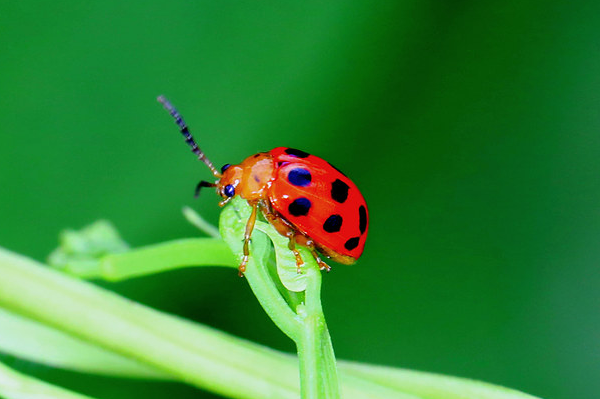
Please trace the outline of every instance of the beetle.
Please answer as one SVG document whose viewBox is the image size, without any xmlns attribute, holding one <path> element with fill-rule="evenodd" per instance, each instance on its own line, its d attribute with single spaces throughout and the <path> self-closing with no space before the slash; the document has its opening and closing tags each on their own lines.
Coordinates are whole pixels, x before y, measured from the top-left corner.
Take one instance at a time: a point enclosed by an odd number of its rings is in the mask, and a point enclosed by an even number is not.
<svg viewBox="0 0 600 399">
<path fill-rule="evenodd" d="M 260 152 L 247 158 L 237 165 L 225 164 L 219 172 L 198 146 L 181 115 L 163 95 L 156 98 L 172 116 L 194 154 L 207 165 L 216 179 L 214 183 L 202 180 L 196 187 L 196 197 L 203 187 L 213 187 L 222 198 L 219 205 L 224 206 L 237 195 L 246 200 L 253 209 L 246 225 L 244 237 L 243 255 L 239 269 L 240 275 L 245 272 L 250 253 L 249 244 L 259 209 L 267 221 L 282 235 L 289 239 L 289 248 L 294 254 L 299 274 L 304 263 L 296 245 L 303 245 L 309 249 L 321 269 L 329 271 L 330 267 L 320 257 L 320 253 L 338 263 L 352 264 L 360 257 L 363 251 L 368 231 L 369 221 L 368 209 L 364 197 L 354 183 L 338 169 L 323 159 L 300 150 L 287 147 L 277 147 L 267 152 Z"/>
</svg>

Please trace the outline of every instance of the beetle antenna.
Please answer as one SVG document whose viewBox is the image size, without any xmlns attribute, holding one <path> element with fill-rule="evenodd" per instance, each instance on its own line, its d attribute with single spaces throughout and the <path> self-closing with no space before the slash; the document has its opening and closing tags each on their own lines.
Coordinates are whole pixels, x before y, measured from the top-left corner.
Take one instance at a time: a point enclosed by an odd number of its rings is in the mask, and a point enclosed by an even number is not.
<svg viewBox="0 0 600 399">
<path fill-rule="evenodd" d="M 203 187 L 216 187 L 217 185 L 218 184 L 211 183 L 203 180 L 198 183 L 195 190 L 195 194 L 194 197 L 197 198 L 199 197 L 200 191 Z"/>
<path fill-rule="evenodd" d="M 221 174 L 217 170 L 212 163 L 206 156 L 199 147 L 193 137 L 189 131 L 188 127 L 182 117 L 179 113 L 169 101 L 162 95 L 157 97 L 157 101 L 163 105 L 163 106 L 170 114 L 174 119 L 184 137 L 187 144 L 191 147 L 191 151 L 197 156 L 199 160 L 203 161 L 208 167 L 212 173 L 215 177 L 220 178 Z"/>
</svg>

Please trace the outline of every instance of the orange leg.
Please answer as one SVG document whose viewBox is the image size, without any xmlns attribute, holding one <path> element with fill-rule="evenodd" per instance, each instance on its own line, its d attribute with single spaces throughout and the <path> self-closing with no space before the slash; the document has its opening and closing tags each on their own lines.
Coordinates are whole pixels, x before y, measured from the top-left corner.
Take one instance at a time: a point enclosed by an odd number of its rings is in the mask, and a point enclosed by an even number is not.
<svg viewBox="0 0 600 399">
<path fill-rule="evenodd" d="M 326 270 L 328 273 L 331 269 L 331 267 L 321 259 L 318 253 L 317 253 L 314 241 L 310 240 L 307 240 L 306 245 L 308 247 L 316 261 L 319 266 L 320 270 Z"/>
<path fill-rule="evenodd" d="M 298 273 L 301 273 L 301 267 L 304 263 L 299 253 L 296 249 L 296 243 L 304 245 L 308 248 L 318 264 L 321 270 L 326 270 L 328 273 L 332 268 L 322 260 L 317 251 L 313 240 L 297 232 L 284 220 L 274 214 L 269 207 L 268 204 L 261 202 L 260 204 L 261 210 L 268 221 L 282 235 L 290 239 L 289 246 L 290 250 L 295 254 Z"/>
<path fill-rule="evenodd" d="M 224 199 L 219 202 L 219 206 L 222 207 L 226 205 L 233 197 L 229 197 Z"/>
<path fill-rule="evenodd" d="M 241 263 L 239 267 L 239 273 L 240 277 L 243 276 L 244 271 L 245 272 L 250 252 L 249 249 L 249 244 L 252 232 L 255 225 L 257 213 L 257 209 L 258 203 L 249 203 L 252 207 L 252 211 L 250 216 L 247 222 L 244 237 L 243 253 L 244 255 Z"/>
<path fill-rule="evenodd" d="M 304 262 L 299 252 L 296 248 L 296 233 L 292 231 L 290 231 L 287 236 L 288 236 L 289 240 L 288 247 L 293 253 L 296 259 L 297 271 L 298 274 L 302 273 L 301 272 L 301 268 L 304 264 Z"/>
<path fill-rule="evenodd" d="M 263 214 L 269 223 L 283 236 L 288 237 L 290 232 L 294 231 L 292 227 L 285 221 L 272 212 L 268 204 L 262 201 L 258 203 Z"/>
<path fill-rule="evenodd" d="M 292 251 L 296 259 L 297 269 L 298 273 L 301 273 L 301 267 L 304 263 L 300 254 L 296 247 L 297 238 L 305 239 L 305 237 L 297 232 L 285 221 L 272 212 L 268 204 L 261 202 L 260 204 L 262 212 L 271 225 L 282 235 L 289 238 L 288 248 Z"/>
</svg>

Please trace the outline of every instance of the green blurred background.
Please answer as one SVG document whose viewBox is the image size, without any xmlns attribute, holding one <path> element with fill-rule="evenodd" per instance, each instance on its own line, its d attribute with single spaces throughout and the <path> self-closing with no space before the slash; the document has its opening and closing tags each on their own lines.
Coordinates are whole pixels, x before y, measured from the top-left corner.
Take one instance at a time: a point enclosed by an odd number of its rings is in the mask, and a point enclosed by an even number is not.
<svg viewBox="0 0 600 399">
<path fill-rule="evenodd" d="M 278 146 L 293 146 L 323 157 L 345 171 L 363 191 L 370 208 L 371 226 L 365 254 L 354 267 L 338 266 L 324 278 L 324 304 L 338 357 L 475 378 L 512 387 L 549 399 L 593 398 L 600 390 L 600 293 L 600 2 L 402 1 L 161 1 L 1 1 L 0 10 L 0 245 L 41 260 L 56 246 L 60 229 L 79 228 L 101 217 L 111 220 L 134 247 L 199 234 L 180 215 L 182 205 L 191 205 L 216 224 L 219 212 L 216 196 L 207 191 L 198 201 L 192 198 L 195 182 L 211 175 L 189 152 L 170 118 L 154 99 L 160 93 L 167 95 L 182 112 L 202 147 L 217 165 L 240 162 L 246 156 Z M 230 270 L 189 269 L 106 286 L 129 297 L 277 348 L 292 351 L 294 346 L 265 316 L 243 280 Z M 49 381 L 102 398 L 214 397 L 182 385 L 100 378 L 54 370 L 8 357 L 9 364 Z"/>
</svg>

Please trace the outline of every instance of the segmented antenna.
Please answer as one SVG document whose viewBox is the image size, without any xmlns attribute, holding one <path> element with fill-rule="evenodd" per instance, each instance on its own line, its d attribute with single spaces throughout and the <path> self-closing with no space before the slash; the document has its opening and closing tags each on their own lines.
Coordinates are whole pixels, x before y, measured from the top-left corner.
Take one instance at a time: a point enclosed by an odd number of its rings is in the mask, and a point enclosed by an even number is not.
<svg viewBox="0 0 600 399">
<path fill-rule="evenodd" d="M 174 119 L 184 137 L 187 144 L 191 147 L 191 151 L 197 156 L 199 160 L 203 161 L 209 168 L 215 177 L 220 178 L 221 174 L 217 170 L 212 163 L 206 156 L 199 147 L 189 131 L 188 127 L 182 117 L 179 113 L 169 101 L 162 95 L 157 97 L 157 101 L 163 105 L 163 106 L 170 114 Z"/>
</svg>

